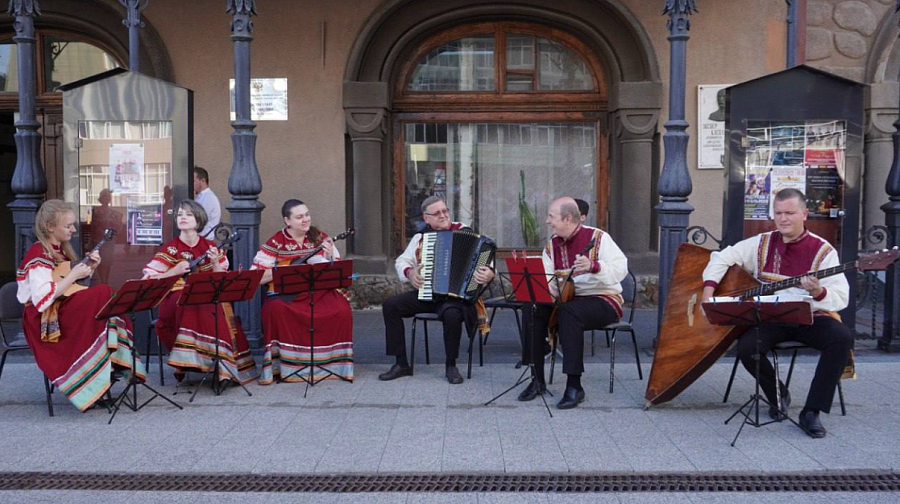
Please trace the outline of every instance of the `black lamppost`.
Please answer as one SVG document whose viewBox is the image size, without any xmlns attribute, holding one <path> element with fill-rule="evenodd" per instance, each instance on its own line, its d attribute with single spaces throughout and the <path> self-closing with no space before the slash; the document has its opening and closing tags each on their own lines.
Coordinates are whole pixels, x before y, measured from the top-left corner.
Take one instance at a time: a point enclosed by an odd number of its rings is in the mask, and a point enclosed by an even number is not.
<svg viewBox="0 0 900 504">
<path fill-rule="evenodd" d="M 685 241 L 688 224 L 693 207 L 686 202 L 693 189 L 687 163 L 687 152 L 689 137 L 686 131 L 688 124 L 685 118 L 686 56 L 690 25 L 689 15 L 696 12 L 696 0 L 665 0 L 663 14 L 669 16 L 667 27 L 669 31 L 670 52 L 669 105 L 668 119 L 665 124 L 666 132 L 663 136 L 665 151 L 664 163 L 657 188 L 662 200 L 655 208 L 658 212 L 660 232 L 659 277 L 659 321 L 661 322 L 678 247 Z"/>
<path fill-rule="evenodd" d="M 139 29 L 144 27 L 144 23 L 141 19 L 141 12 L 148 7 L 149 0 L 119 0 L 119 3 L 126 8 L 127 16 L 122 23 L 129 28 L 129 66 L 131 71 L 140 72 L 139 35 Z"/>
<path fill-rule="evenodd" d="M 250 17 L 257 14 L 255 0 L 226 0 L 228 13 L 232 14 L 231 30 L 235 53 L 235 119 L 232 123 L 233 166 L 228 181 L 228 189 L 233 199 L 226 207 L 229 211 L 233 228 L 243 236 L 235 245 L 234 252 L 235 267 L 250 268 L 260 242 L 259 226 L 264 205 L 257 199 L 262 189 L 262 182 L 258 171 L 255 154 L 257 136 L 254 131 L 256 125 L 251 119 L 250 86 L 250 45 L 253 39 L 253 23 Z M 237 304 L 236 309 L 252 347 L 260 341 L 260 299 L 258 295 L 251 301 Z"/>
<path fill-rule="evenodd" d="M 894 124 L 896 131 L 892 134 L 894 155 L 892 164 L 886 182 L 886 191 L 889 196 L 889 202 L 880 207 L 885 213 L 885 224 L 889 231 L 888 238 L 890 246 L 900 246 L 900 202 L 900 117 Z M 894 265 L 888 268 L 886 275 L 884 328 L 882 337 L 878 339 L 877 348 L 886 352 L 895 352 L 900 351 L 900 344 L 893 337 L 898 325 L 896 318 L 900 313 L 900 268 Z M 900 0 L 896 0 L 895 13 L 900 11 Z"/>
<path fill-rule="evenodd" d="M 791 68 L 797 65 L 798 20 L 798 0 L 786 0 L 788 9 L 786 18 L 787 28 L 786 68 Z"/>
<path fill-rule="evenodd" d="M 36 92 L 35 73 L 35 47 L 36 39 L 33 19 L 41 14 L 38 0 L 9 0 L 8 13 L 15 18 L 15 35 L 13 39 L 17 46 L 19 110 L 19 119 L 15 124 L 17 131 L 14 136 L 17 154 L 17 159 L 11 187 L 16 196 L 14 201 L 7 205 L 12 211 L 15 230 L 15 256 L 17 266 L 33 242 L 33 230 L 36 213 L 42 202 L 47 189 L 47 181 L 41 164 L 40 151 L 42 138 L 38 131 L 40 125 L 35 116 L 35 98 Z"/>
</svg>

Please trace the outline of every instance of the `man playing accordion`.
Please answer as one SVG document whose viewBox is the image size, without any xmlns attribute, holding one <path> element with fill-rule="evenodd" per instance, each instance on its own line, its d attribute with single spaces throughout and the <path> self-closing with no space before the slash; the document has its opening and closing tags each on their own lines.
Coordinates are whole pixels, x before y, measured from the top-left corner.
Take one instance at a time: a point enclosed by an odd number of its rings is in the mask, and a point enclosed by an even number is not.
<svg viewBox="0 0 900 504">
<path fill-rule="evenodd" d="M 405 250 L 395 261 L 395 268 L 402 283 L 408 282 L 416 289 L 391 297 L 384 302 L 383 307 L 387 354 L 396 357 L 396 363 L 386 372 L 379 375 L 379 380 L 386 381 L 413 374 L 406 355 L 404 319 L 422 313 L 437 313 L 442 321 L 446 360 L 446 378 L 450 384 L 462 384 L 463 379 L 456 365 L 461 337 L 463 321 L 471 332 L 477 323 L 477 316 L 475 306 L 455 299 L 449 299 L 438 301 L 423 301 L 418 299 L 418 291 L 423 285 L 420 245 L 424 233 L 430 231 L 459 230 L 466 227 L 463 223 L 451 221 L 449 210 L 444 200 L 437 196 L 431 196 L 422 201 L 421 208 L 426 228 L 413 236 Z M 492 268 L 482 266 L 475 271 L 473 277 L 478 284 L 487 284 L 495 277 Z"/>
</svg>

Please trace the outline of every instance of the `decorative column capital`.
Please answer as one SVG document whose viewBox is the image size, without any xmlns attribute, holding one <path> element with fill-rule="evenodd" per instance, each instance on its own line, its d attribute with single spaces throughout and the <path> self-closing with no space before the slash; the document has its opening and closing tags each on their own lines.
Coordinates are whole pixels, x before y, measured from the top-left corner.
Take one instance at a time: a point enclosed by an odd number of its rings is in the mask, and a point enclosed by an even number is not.
<svg viewBox="0 0 900 504">
<path fill-rule="evenodd" d="M 653 136 L 656 134 L 659 116 L 658 110 L 652 109 L 621 109 L 615 113 L 617 119 L 615 129 L 615 135 L 623 141 L 646 140 L 652 140 Z"/>
<path fill-rule="evenodd" d="M 662 14 L 670 16 L 667 24 L 667 28 L 672 36 L 686 35 L 690 28 L 690 24 L 689 15 L 698 12 L 696 8 L 696 0 L 665 0 L 665 3 Z"/>
<path fill-rule="evenodd" d="M 9 0 L 8 11 L 6 12 L 12 16 L 31 16 L 36 17 L 41 15 L 41 11 L 38 0 Z"/>
<path fill-rule="evenodd" d="M 233 15 L 233 19 L 231 24 L 232 36 L 232 40 L 237 41 L 252 41 L 254 25 L 251 19 L 251 16 L 257 15 L 256 4 L 256 0 L 226 0 L 226 12 Z"/>
<path fill-rule="evenodd" d="M 126 8 L 127 17 L 123 21 L 123 25 L 130 28 L 133 27 L 142 28 L 146 27 L 141 18 L 141 14 L 148 6 L 150 0 L 118 0 L 121 5 Z"/>
</svg>

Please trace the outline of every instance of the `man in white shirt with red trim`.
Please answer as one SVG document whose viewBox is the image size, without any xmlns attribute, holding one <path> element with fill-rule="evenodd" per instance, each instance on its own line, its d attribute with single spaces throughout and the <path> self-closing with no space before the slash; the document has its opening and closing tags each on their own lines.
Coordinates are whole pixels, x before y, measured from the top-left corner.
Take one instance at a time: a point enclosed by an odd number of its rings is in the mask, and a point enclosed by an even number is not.
<svg viewBox="0 0 900 504">
<path fill-rule="evenodd" d="M 827 434 L 819 418 L 819 412 L 829 413 L 836 388 L 848 360 L 854 339 L 850 329 L 842 323 L 838 311 L 848 307 L 849 285 L 844 273 L 820 279 L 810 276 L 802 278 L 802 288 L 786 289 L 777 293 L 807 294 L 812 296 L 813 325 L 794 327 L 776 324 L 763 324 L 759 330 L 760 374 L 760 385 L 770 404 L 769 414 L 774 420 L 786 412 L 791 400 L 787 388 L 780 382 L 782 404 L 780 409 L 776 401 L 774 368 L 765 356 L 776 344 L 787 341 L 796 341 L 821 351 L 819 361 L 805 405 L 800 414 L 799 424 L 811 437 L 820 438 Z M 809 213 L 805 196 L 800 190 L 788 188 L 777 192 L 773 204 L 776 230 L 748 238 L 711 255 L 710 260 L 703 274 L 704 286 L 702 301 L 707 303 L 730 266 L 739 265 L 762 282 L 773 282 L 840 265 L 837 251 L 825 240 L 807 230 L 804 223 Z M 756 368 L 756 331 L 748 331 L 739 340 L 737 350 L 738 356 L 746 369 L 753 375 Z"/>
<path fill-rule="evenodd" d="M 558 307 L 558 337 L 563 353 L 563 371 L 568 377 L 566 389 L 557 407 L 561 409 L 572 409 L 585 400 L 585 392 L 581 384 L 581 376 L 584 371 L 583 359 L 584 331 L 601 328 L 622 318 L 621 281 L 628 275 L 627 258 L 609 235 L 600 229 L 582 225 L 582 213 L 573 197 L 562 197 L 551 203 L 546 221 L 553 234 L 542 254 L 544 271 L 564 282 L 574 267 L 575 298 Z M 517 398 L 521 401 L 529 401 L 546 391 L 543 365 L 544 343 L 553 306 L 549 305 L 537 305 L 533 324 L 530 310 L 524 310 L 524 333 L 527 344 L 523 356 L 523 363 L 533 363 L 535 376 L 531 383 Z M 559 298 L 557 282 L 550 278 L 549 287 L 554 298 Z M 585 254 L 581 255 L 592 239 L 594 244 Z"/>
<path fill-rule="evenodd" d="M 413 374 L 406 356 L 404 319 L 420 313 L 437 313 L 442 321 L 446 360 L 445 378 L 452 384 L 461 384 L 463 379 L 456 366 L 462 331 L 462 325 L 465 321 L 469 330 L 475 330 L 474 324 L 477 319 L 474 305 L 451 299 L 432 302 L 418 300 L 418 290 L 423 284 L 420 260 L 420 243 L 423 235 L 421 231 L 413 236 L 405 250 L 395 261 L 395 267 L 401 282 L 408 282 L 416 289 L 391 297 L 385 301 L 382 308 L 386 334 L 387 354 L 396 357 L 396 363 L 386 372 L 379 375 L 379 380 L 386 381 Z M 451 221 L 449 210 L 444 200 L 437 196 L 430 196 L 422 202 L 421 209 L 426 226 L 425 231 L 458 230 L 467 226 L 461 223 Z M 492 268 L 482 266 L 472 275 L 478 284 L 487 284 L 495 277 Z"/>
</svg>

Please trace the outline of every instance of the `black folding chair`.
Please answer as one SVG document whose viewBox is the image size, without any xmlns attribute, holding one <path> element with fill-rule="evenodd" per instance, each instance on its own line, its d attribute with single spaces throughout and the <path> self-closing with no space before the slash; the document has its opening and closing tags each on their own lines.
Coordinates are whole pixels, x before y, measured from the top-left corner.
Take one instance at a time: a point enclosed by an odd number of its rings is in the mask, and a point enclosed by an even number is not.
<svg viewBox="0 0 900 504">
<path fill-rule="evenodd" d="M 812 348 L 802 343 L 790 341 L 776 344 L 771 351 L 773 357 L 773 361 L 776 377 L 780 379 L 778 353 L 780 351 L 792 351 L 792 357 L 785 383 L 785 388 L 788 389 L 790 384 L 795 363 L 799 350 Z M 723 399 L 723 403 L 727 403 L 739 363 L 739 358 L 736 354 L 735 360 L 728 384 Z M 846 416 L 846 408 L 840 379 L 837 386 L 842 416 Z"/>
<path fill-rule="evenodd" d="M 430 364 L 429 338 L 428 335 L 428 322 L 440 322 L 439 314 L 431 313 L 421 313 L 414 315 L 412 323 L 410 359 L 410 369 L 414 372 L 416 340 L 416 330 L 418 321 L 422 321 L 424 329 L 424 338 L 426 358 L 426 365 Z M 468 353 L 468 359 L 467 378 L 471 379 L 473 363 L 473 353 L 474 339 L 477 333 L 479 344 L 479 366 L 483 367 L 483 346 L 485 341 L 480 332 L 476 329 L 468 335 L 469 342 Z"/>
<path fill-rule="evenodd" d="M 610 375 L 609 392 L 613 393 L 614 387 L 615 351 L 616 334 L 621 331 L 630 333 L 634 349 L 639 380 L 643 380 L 638 347 L 636 341 L 636 336 L 633 325 L 637 287 L 635 275 L 629 270 L 627 276 L 622 282 L 622 295 L 625 301 L 625 306 L 628 310 L 627 320 L 620 320 L 598 329 L 605 332 L 610 350 Z M 556 357 L 556 340 L 551 351 L 551 368 L 549 382 L 552 383 Z M 595 355 L 595 331 L 591 331 L 591 354 Z"/>
<path fill-rule="evenodd" d="M 24 338 L 12 339 L 4 328 L 4 324 L 15 324 L 20 328 L 23 315 L 23 307 L 19 302 L 16 296 L 18 286 L 14 281 L 0 287 L 0 340 L 3 346 L 2 353 L 0 357 L 0 378 L 1 378 L 9 352 L 29 350 L 29 346 Z M 54 389 L 46 375 L 43 375 L 49 416 L 54 416 L 52 399 L 51 395 Z"/>
<path fill-rule="evenodd" d="M 163 346 L 156 333 L 155 325 L 159 319 L 156 317 L 157 311 L 156 307 L 150 311 L 150 322 L 147 329 L 146 346 L 146 350 L 144 354 L 148 359 L 151 354 L 151 333 L 156 335 L 158 365 L 159 369 L 159 379 L 161 387 L 165 385 L 164 380 L 163 351 Z M 149 372 L 149 364 L 147 368 Z"/>
</svg>

